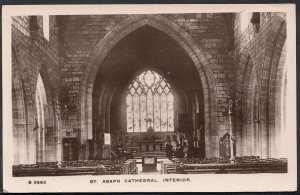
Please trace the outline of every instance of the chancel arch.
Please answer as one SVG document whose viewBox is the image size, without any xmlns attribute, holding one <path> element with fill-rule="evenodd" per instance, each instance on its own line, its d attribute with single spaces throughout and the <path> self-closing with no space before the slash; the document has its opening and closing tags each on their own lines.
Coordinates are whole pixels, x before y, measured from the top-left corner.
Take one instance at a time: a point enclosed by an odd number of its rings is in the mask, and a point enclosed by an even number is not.
<svg viewBox="0 0 300 195">
<path fill-rule="evenodd" d="M 203 114 L 205 123 L 203 128 L 205 132 L 205 141 L 207 145 L 211 144 L 218 145 L 217 141 L 210 138 L 215 134 L 218 135 L 217 128 L 217 122 L 215 112 L 215 84 L 214 77 L 209 64 L 200 48 L 201 48 L 187 33 L 175 24 L 162 16 L 145 16 L 131 16 L 130 18 L 126 19 L 118 25 L 100 41 L 91 55 L 93 55 L 86 69 L 85 76 L 83 78 L 81 94 L 80 96 L 81 100 L 81 140 L 92 139 L 93 132 L 92 113 L 96 113 L 92 111 L 93 105 L 92 96 L 95 85 L 95 80 L 98 72 L 103 70 L 103 63 L 110 51 L 116 47 L 116 46 L 121 40 L 142 27 L 148 27 L 165 34 L 181 47 L 182 51 L 184 51 L 190 59 L 200 80 L 200 84 L 202 87 L 203 92 L 202 97 L 205 106 L 203 106 L 204 112 Z M 215 154 L 209 151 L 212 147 L 206 147 L 207 151 L 205 152 L 211 155 L 215 155 L 219 152 L 215 150 Z M 150 64 L 144 64 L 145 67 L 150 66 Z M 195 91 L 190 94 L 191 96 Z"/>
</svg>

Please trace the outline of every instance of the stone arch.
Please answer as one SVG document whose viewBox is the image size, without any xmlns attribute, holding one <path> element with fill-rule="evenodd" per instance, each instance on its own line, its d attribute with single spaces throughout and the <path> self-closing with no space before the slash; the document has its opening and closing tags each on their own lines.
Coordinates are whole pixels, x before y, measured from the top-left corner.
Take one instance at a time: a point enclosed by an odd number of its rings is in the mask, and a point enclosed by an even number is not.
<svg viewBox="0 0 300 195">
<path fill-rule="evenodd" d="M 273 85 L 270 90 L 275 90 L 271 94 L 271 102 L 270 117 L 272 112 L 274 113 L 273 119 L 274 119 L 273 123 L 274 133 L 273 137 L 272 137 L 274 141 L 272 146 L 272 150 L 275 155 L 274 157 L 286 157 L 284 152 L 286 141 L 285 142 L 286 135 L 285 137 L 286 131 L 286 89 L 287 75 L 286 52 L 286 42 L 285 42 L 281 53 L 280 58 L 276 72 L 276 77 L 274 82 Z"/>
<path fill-rule="evenodd" d="M 250 65 L 248 64 L 253 64 L 253 59 L 251 58 L 249 50 L 246 48 L 245 48 L 241 55 L 240 59 L 238 61 L 238 68 L 236 72 L 236 86 L 235 84 L 236 88 L 236 93 L 235 95 L 237 99 L 240 99 L 242 96 L 244 84 L 246 72 L 250 70 L 248 66 Z"/>
<path fill-rule="evenodd" d="M 287 101 L 287 97 L 286 99 L 287 91 L 287 68 L 286 63 L 283 68 L 282 75 L 280 81 L 281 81 L 280 86 L 280 90 L 277 90 L 281 93 L 275 95 L 276 100 L 275 98 L 276 105 L 281 108 L 280 109 L 276 108 L 276 121 L 275 128 L 277 135 L 279 138 L 279 143 L 280 148 L 276 151 L 278 152 L 277 156 L 284 157 L 286 157 L 286 147 L 288 144 L 288 142 L 286 138 L 287 126 L 286 121 L 287 117 L 287 107 L 286 109 Z M 278 114 L 280 117 L 280 122 L 277 122 L 278 118 Z"/>
<path fill-rule="evenodd" d="M 48 120 L 47 119 L 49 116 L 49 114 L 47 106 L 47 100 L 44 83 L 42 78 L 39 73 L 38 76 L 37 83 L 36 87 L 35 94 L 35 122 L 36 126 L 35 124 L 36 143 L 37 141 L 36 148 L 37 154 L 36 156 L 37 162 L 41 162 L 45 160 L 45 151 L 46 147 L 45 140 L 46 136 L 45 134 Z"/>
<path fill-rule="evenodd" d="M 54 88 L 51 82 L 48 74 L 46 68 L 46 63 L 42 63 L 39 70 L 38 75 L 39 73 L 41 77 L 45 88 L 45 91 L 47 99 L 47 103 L 50 109 L 52 109 L 54 107 L 55 101 L 54 102 L 55 96 L 57 94 L 54 94 L 55 92 Z M 52 113 L 52 114 L 49 115 L 49 126 L 51 122 L 51 124 L 54 128 L 55 124 L 55 119 L 54 114 L 53 116 L 53 112 L 54 111 L 49 110 L 49 112 L 51 111 Z M 37 84 L 37 80 L 36 78 L 36 82 Z"/>
<path fill-rule="evenodd" d="M 92 98 L 93 84 L 97 73 L 101 64 L 110 50 L 123 38 L 130 33 L 143 26 L 148 25 L 157 29 L 167 34 L 175 40 L 188 54 L 194 63 L 197 69 L 203 86 L 205 110 L 204 109 L 205 121 L 206 153 L 210 155 L 217 156 L 218 152 L 217 150 L 211 151 L 212 148 L 218 147 L 218 142 L 214 139 L 210 138 L 213 137 L 218 136 L 217 127 L 218 127 L 216 117 L 217 117 L 216 110 L 216 93 L 214 76 L 210 64 L 203 54 L 200 46 L 190 35 L 176 24 L 163 16 L 151 15 L 134 15 L 126 19 L 119 24 L 112 30 L 100 41 L 91 54 L 84 76 L 82 80 L 80 99 L 81 131 L 81 141 L 91 138 L 92 126 Z M 210 144 L 216 144 L 211 147 Z"/>
<path fill-rule="evenodd" d="M 22 108 L 25 113 L 25 117 L 24 130 L 26 133 L 25 139 L 26 151 L 26 158 L 19 162 L 22 163 L 36 163 L 36 156 L 35 131 L 37 115 L 35 95 L 38 75 L 41 74 L 45 87 L 46 94 L 47 98 L 47 103 L 53 107 L 53 98 L 52 94 L 53 88 L 47 70 L 47 63 L 49 64 L 52 60 L 35 47 L 34 43 L 27 43 L 32 45 L 35 52 L 33 58 L 37 58 L 41 60 L 39 64 L 34 64 L 36 69 L 30 68 L 30 52 L 34 52 L 26 50 L 26 45 L 21 40 L 19 36 L 20 32 L 17 31 L 12 33 L 12 64 L 13 68 L 12 70 L 13 78 L 17 79 L 18 77 L 21 86 L 22 86 L 24 105 Z M 54 114 L 49 114 L 47 127 L 52 127 L 54 131 L 56 130 L 55 125 Z M 51 157 L 51 160 L 55 160 L 55 159 Z M 17 82 L 14 82 L 15 87 Z"/>
<path fill-rule="evenodd" d="M 254 67 L 254 70 L 252 71 L 247 89 L 246 88 L 247 92 L 245 99 L 246 99 L 246 105 L 243 111 L 245 114 L 246 119 L 242 121 L 243 125 L 247 127 L 243 129 L 243 142 L 245 145 L 243 149 L 243 154 L 246 155 L 259 155 L 260 149 L 260 137 L 258 133 L 259 129 L 259 122 L 258 124 L 259 116 L 259 107 L 260 101 L 259 103 L 260 87 L 260 82 Z"/>
<path fill-rule="evenodd" d="M 24 92 L 23 82 L 19 74 L 18 68 L 16 66 L 15 58 L 13 58 L 12 67 L 12 119 L 13 123 L 14 151 L 14 164 L 17 164 L 28 163 L 28 159 L 27 152 L 28 151 L 27 144 L 27 139 L 26 118 L 26 112 Z"/>
<path fill-rule="evenodd" d="M 246 129 L 245 128 L 245 121 L 249 119 L 249 114 L 247 111 L 249 103 L 253 102 L 253 100 L 248 98 L 254 96 L 252 95 L 253 90 L 250 90 L 255 87 L 255 85 L 254 81 L 256 81 L 255 72 L 255 67 L 253 59 L 250 54 L 249 49 L 245 48 L 239 60 L 239 64 L 238 69 L 236 73 L 236 85 L 235 98 L 239 101 L 237 106 L 235 110 L 235 130 L 236 138 L 237 138 L 236 142 L 238 146 L 237 155 L 242 155 L 243 153 L 243 149 L 245 144 L 243 140 L 244 134 Z M 250 112 L 253 111 L 251 107 Z"/>
<path fill-rule="evenodd" d="M 261 72 L 266 74 L 261 79 L 262 91 L 265 95 L 261 95 L 262 107 L 262 128 L 266 130 L 265 134 L 263 138 L 264 139 L 264 143 L 262 147 L 266 149 L 262 153 L 266 157 L 271 157 L 276 154 L 275 147 L 276 143 L 275 142 L 275 120 L 276 122 L 275 113 L 275 94 L 276 77 L 278 69 L 279 62 L 283 46 L 285 42 L 286 36 L 286 24 L 284 20 L 279 16 L 275 16 L 270 27 L 269 35 L 266 41 L 272 44 L 268 44 L 266 48 L 266 52 Z"/>
<path fill-rule="evenodd" d="M 42 60 L 37 65 L 37 70 L 36 74 L 33 79 L 34 81 L 34 90 L 36 93 L 38 82 L 38 78 L 40 74 L 42 82 L 43 87 L 45 91 L 45 100 L 43 110 L 45 114 L 45 119 L 44 124 L 45 122 L 44 137 L 44 143 L 45 145 L 43 151 L 43 161 L 52 161 L 59 160 L 59 156 L 57 156 L 57 136 L 58 130 L 56 116 L 56 102 L 58 99 L 58 95 L 59 95 L 57 90 L 58 84 L 53 78 L 54 74 L 53 75 L 53 70 L 56 66 L 55 62 L 51 60 L 50 56 L 45 55 L 41 52 L 37 52 L 38 57 Z M 35 107 L 35 118 L 37 119 L 38 115 L 37 114 L 37 107 Z M 37 106 L 37 102 L 35 102 L 35 106 Z M 51 69 L 51 72 L 48 70 Z"/>
<path fill-rule="evenodd" d="M 29 69 L 24 62 L 25 62 L 24 57 L 26 54 L 26 53 L 23 48 L 22 42 L 20 42 L 18 37 L 16 37 L 16 33 L 12 33 L 12 59 L 14 60 L 12 64 L 13 66 L 14 64 L 16 68 L 12 70 L 14 71 L 18 71 L 20 77 L 22 81 L 24 86 L 24 90 L 26 94 L 31 94 L 32 87 L 30 82 L 29 75 Z M 28 97 L 27 95 L 25 98 Z"/>
<path fill-rule="evenodd" d="M 278 157 L 280 149 L 279 143 L 277 143 L 280 139 L 281 128 L 279 123 L 281 122 L 281 102 L 282 104 L 281 93 L 283 89 L 282 86 L 282 82 L 285 78 L 284 71 L 286 66 L 285 62 L 286 48 L 286 23 L 282 22 L 277 30 L 276 39 L 274 44 L 272 60 L 270 64 L 268 79 L 268 98 L 267 96 L 268 102 L 268 116 L 270 136 L 270 143 L 271 141 L 269 155 L 273 157 Z"/>
<path fill-rule="evenodd" d="M 32 84 L 29 78 L 29 74 L 25 63 L 24 62 L 23 58 L 27 54 L 23 52 L 21 43 L 12 41 L 12 73 L 13 78 L 18 79 L 18 81 L 13 83 L 13 87 L 19 86 L 17 90 L 20 90 L 23 95 L 22 102 L 23 106 L 19 107 L 24 111 L 25 116 L 23 120 L 25 123 L 22 130 L 25 135 L 24 139 L 21 141 L 25 141 L 24 145 L 25 145 L 25 155 L 19 163 L 35 163 L 35 154 L 34 131 L 34 99 L 32 91 Z M 21 99 L 18 100 L 20 104 Z M 15 84 L 20 83 L 17 85 Z"/>
<path fill-rule="evenodd" d="M 240 112 L 236 121 L 235 127 L 238 141 L 237 142 L 241 146 L 238 148 L 244 148 L 243 133 L 243 125 L 247 122 L 254 122 L 252 118 L 249 119 L 252 121 L 247 121 L 249 118 L 246 112 L 253 112 L 247 108 L 247 104 L 253 104 L 255 95 L 255 93 L 259 94 L 260 109 L 259 120 L 259 125 L 263 132 L 260 138 L 263 140 L 260 149 L 259 155 L 262 157 L 268 157 L 273 156 L 272 151 L 275 147 L 273 146 L 276 145 L 274 137 L 275 130 L 274 129 L 276 125 L 275 105 L 279 103 L 276 100 L 276 82 L 278 71 L 280 58 L 282 50 L 286 37 L 286 26 L 280 17 L 275 17 L 273 22 L 270 27 L 266 41 L 268 44 L 264 48 L 264 54 L 261 65 L 254 60 L 259 60 L 252 57 L 250 52 L 247 47 L 244 50 L 239 60 L 239 65 L 236 74 L 236 97 L 243 104 L 238 106 L 237 111 Z M 257 92 L 253 88 L 253 81 L 259 86 Z M 240 155 L 242 155 L 244 151 L 239 151 Z"/>
<path fill-rule="evenodd" d="M 51 87 L 49 86 L 49 82 L 46 75 L 40 70 L 36 84 L 35 101 L 35 117 L 37 125 L 36 124 L 36 129 L 37 151 L 37 161 L 56 161 L 56 139 L 55 137 L 57 133 L 55 114 L 54 106 L 51 93 Z"/>
</svg>

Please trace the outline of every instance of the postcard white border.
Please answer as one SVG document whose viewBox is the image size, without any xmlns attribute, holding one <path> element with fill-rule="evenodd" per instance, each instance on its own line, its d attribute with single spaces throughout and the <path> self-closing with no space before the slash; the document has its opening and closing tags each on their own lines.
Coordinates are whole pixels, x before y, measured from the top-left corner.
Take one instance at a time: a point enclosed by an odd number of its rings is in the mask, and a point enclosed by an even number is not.
<svg viewBox="0 0 300 195">
<path fill-rule="evenodd" d="M 174 5 L 161 4 L 159 5 L 55 5 L 3 6 L 2 18 L 3 30 L 3 43 L 2 47 L 3 59 L 2 73 L 3 93 L 3 187 L 5 191 L 12 192 L 148 192 L 152 191 L 159 192 L 178 192 L 183 191 L 200 192 L 215 191 L 213 192 L 229 191 L 233 192 L 240 191 L 293 191 L 297 189 L 297 185 L 296 120 L 296 34 L 295 5 L 291 4 L 230 4 Z M 288 174 L 250 174 L 240 175 L 236 174 L 212 175 L 208 174 L 188 175 L 133 175 L 103 176 L 69 176 L 47 177 L 34 177 L 30 178 L 22 177 L 12 177 L 13 151 L 12 137 L 11 84 L 11 17 L 21 15 L 69 15 L 124 14 L 185 13 L 237 12 L 247 10 L 251 12 L 287 12 L 287 62 L 288 66 L 287 95 L 288 99 L 287 112 L 287 125 L 288 133 L 287 137 L 289 141 L 288 150 Z M 104 177 L 110 179 L 119 179 L 142 178 L 142 179 L 155 178 L 162 180 L 162 178 L 190 178 L 192 182 L 180 183 L 130 183 L 104 184 L 100 183 L 91 185 L 90 180 L 95 179 L 99 180 Z M 47 180 L 47 185 L 28 185 L 28 180 Z"/>
</svg>

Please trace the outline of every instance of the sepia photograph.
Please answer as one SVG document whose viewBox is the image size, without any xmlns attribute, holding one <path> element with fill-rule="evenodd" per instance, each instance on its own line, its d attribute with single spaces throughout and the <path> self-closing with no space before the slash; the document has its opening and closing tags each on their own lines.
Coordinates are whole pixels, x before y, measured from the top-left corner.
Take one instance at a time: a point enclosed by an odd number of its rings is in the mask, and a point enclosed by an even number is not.
<svg viewBox="0 0 300 195">
<path fill-rule="evenodd" d="M 196 5 L 182 6 L 181 10 L 174 5 L 147 5 L 128 5 L 117 12 L 118 6 L 82 6 L 67 7 L 60 6 L 53 7 L 17 6 L 4 7 L 4 39 L 9 45 L 3 44 L 4 64 L 3 76 L 8 78 L 3 94 L 7 91 L 3 113 L 5 126 L 3 135 L 4 169 L 4 187 L 8 192 L 55 191 L 177 191 L 180 186 L 184 187 L 181 191 L 216 191 L 239 191 L 238 185 L 244 191 L 256 191 L 250 187 L 260 180 L 273 177 L 275 184 L 286 178 L 287 183 L 274 186 L 273 190 L 284 189 L 296 190 L 296 116 L 295 9 L 294 5 L 268 5 L 268 9 L 254 9 L 256 6 Z M 213 181 L 223 181 L 233 187 L 215 187 Z M 271 180 L 257 186 L 259 190 L 270 189 Z M 240 177 L 250 182 L 250 186 L 235 183 Z M 61 186 L 68 185 L 72 188 L 67 189 Z"/>
</svg>

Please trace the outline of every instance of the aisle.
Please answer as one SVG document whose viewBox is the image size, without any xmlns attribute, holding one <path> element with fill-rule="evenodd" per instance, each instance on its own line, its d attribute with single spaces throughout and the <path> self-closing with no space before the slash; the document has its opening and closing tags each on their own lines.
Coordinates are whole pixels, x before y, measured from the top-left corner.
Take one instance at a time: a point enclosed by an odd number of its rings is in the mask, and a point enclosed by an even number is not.
<svg viewBox="0 0 300 195">
<path fill-rule="evenodd" d="M 142 165 L 142 159 L 133 159 L 136 160 L 136 164 L 138 168 L 138 175 L 154 175 L 161 174 L 161 162 L 166 163 L 172 163 L 172 161 L 168 160 L 170 159 L 164 158 L 162 159 L 158 159 L 157 162 L 157 171 L 153 172 L 143 172 Z"/>
</svg>

